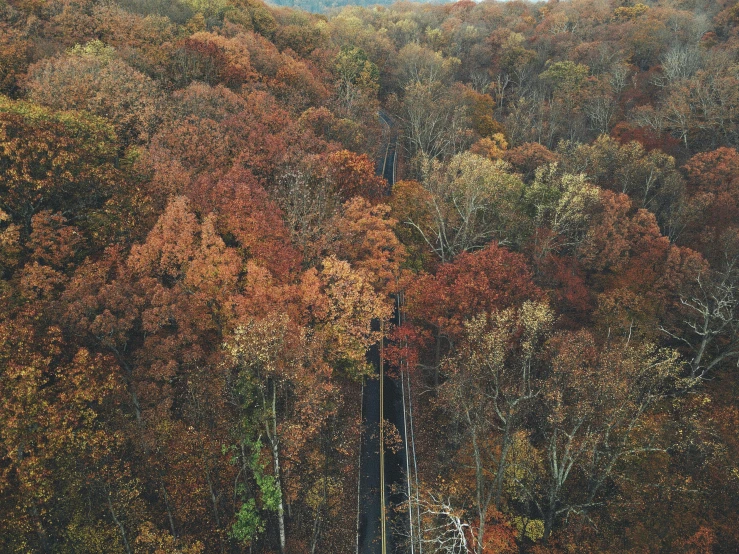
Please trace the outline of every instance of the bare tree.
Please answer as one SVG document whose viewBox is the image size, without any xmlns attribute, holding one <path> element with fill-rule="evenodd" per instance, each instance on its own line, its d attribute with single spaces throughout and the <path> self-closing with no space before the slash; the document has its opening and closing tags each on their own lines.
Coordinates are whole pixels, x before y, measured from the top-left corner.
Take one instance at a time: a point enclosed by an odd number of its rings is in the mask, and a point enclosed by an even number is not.
<svg viewBox="0 0 739 554">
<path fill-rule="evenodd" d="M 617 97 L 621 94 L 628 84 L 628 79 L 631 73 L 629 66 L 624 61 L 613 65 L 610 72 L 609 84 L 614 95 Z"/>
<path fill-rule="evenodd" d="M 479 70 L 477 71 L 473 71 L 470 77 L 471 82 L 473 89 L 477 92 L 481 94 L 486 94 L 493 84 L 493 80 L 490 75 L 488 71 Z"/>
<path fill-rule="evenodd" d="M 701 53 L 697 46 L 689 46 L 677 45 L 670 49 L 662 59 L 662 74 L 654 78 L 654 84 L 663 87 L 669 86 L 684 79 L 690 78 L 700 69 L 702 64 Z"/>
<path fill-rule="evenodd" d="M 453 507 L 451 499 L 429 494 L 427 498 L 420 501 L 418 506 L 424 526 L 420 538 L 422 546 L 427 553 L 434 554 L 469 554 L 471 546 L 469 538 L 474 538 L 474 531 L 471 525 L 464 520 L 464 511 Z"/>
<path fill-rule="evenodd" d="M 433 84 L 414 82 L 406 87 L 403 104 L 396 116 L 402 125 L 405 147 L 412 159 L 418 164 L 421 159 L 446 159 L 467 149 L 471 141 L 468 129 L 466 107 L 460 104 L 449 89 Z"/>
<path fill-rule="evenodd" d="M 678 329 L 661 326 L 662 331 L 686 347 L 691 377 L 702 379 L 722 363 L 734 358 L 739 362 L 739 276 L 738 259 L 730 260 L 723 270 L 698 276 L 692 294 L 686 295 L 680 298 L 684 316 Z"/>
<path fill-rule="evenodd" d="M 611 124 L 615 117 L 618 106 L 614 99 L 611 95 L 604 94 L 587 99 L 583 106 L 584 111 L 590 123 L 591 130 L 599 134 L 608 134 L 611 128 Z"/>
</svg>

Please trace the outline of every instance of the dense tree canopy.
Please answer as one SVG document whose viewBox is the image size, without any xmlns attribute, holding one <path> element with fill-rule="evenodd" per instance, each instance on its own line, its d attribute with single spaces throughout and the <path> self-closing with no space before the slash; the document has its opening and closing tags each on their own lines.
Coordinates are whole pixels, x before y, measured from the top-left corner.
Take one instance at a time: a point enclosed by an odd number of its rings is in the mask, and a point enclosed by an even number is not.
<svg viewBox="0 0 739 554">
<path fill-rule="evenodd" d="M 739 372 L 739 4 L 734 0 L 601 0 L 427 3 L 374 7 L 308 0 L 276 8 L 257 0 L 0 0 L 0 551 L 11 553 L 275 553 L 354 552 L 356 544 L 362 385 L 375 374 L 366 353 L 382 340 L 391 378 L 401 379 L 412 430 L 408 447 L 409 496 L 397 507 L 413 515 L 403 549 L 442 554 L 517 552 L 739 552 Z M 395 183 L 380 176 L 391 156 L 395 161 Z"/>
</svg>

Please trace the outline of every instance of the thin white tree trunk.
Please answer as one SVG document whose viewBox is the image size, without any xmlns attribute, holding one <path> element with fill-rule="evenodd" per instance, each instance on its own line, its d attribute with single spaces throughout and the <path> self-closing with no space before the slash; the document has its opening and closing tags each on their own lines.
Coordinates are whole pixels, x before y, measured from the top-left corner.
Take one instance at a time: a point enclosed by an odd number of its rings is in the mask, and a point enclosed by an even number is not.
<svg viewBox="0 0 739 554">
<path fill-rule="evenodd" d="M 285 554 L 286 550 L 286 540 L 283 497 L 281 483 L 279 456 L 279 442 L 277 434 L 276 394 L 276 385 L 273 381 L 272 386 L 272 408 L 271 412 L 272 419 L 271 424 L 272 428 L 270 433 L 271 439 L 274 468 L 276 486 L 279 494 L 278 515 L 278 521 L 280 540 L 280 548 L 281 554 Z"/>
</svg>

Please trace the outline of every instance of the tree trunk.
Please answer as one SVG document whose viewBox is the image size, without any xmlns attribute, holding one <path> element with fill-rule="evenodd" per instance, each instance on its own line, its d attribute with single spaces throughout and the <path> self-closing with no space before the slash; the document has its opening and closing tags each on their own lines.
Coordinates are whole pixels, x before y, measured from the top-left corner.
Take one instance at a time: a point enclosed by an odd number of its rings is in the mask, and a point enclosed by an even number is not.
<svg viewBox="0 0 739 554">
<path fill-rule="evenodd" d="M 511 442 L 510 437 L 510 431 L 507 424 L 503 441 L 503 444 L 498 464 L 496 476 L 494 483 L 494 505 L 499 511 L 501 507 L 503 482 L 508 452 L 509 451 Z M 509 421 L 511 416 L 509 414 Z"/>
<path fill-rule="evenodd" d="M 543 542 L 546 543 L 551 534 L 555 521 L 557 505 L 557 499 L 559 495 L 559 487 L 555 484 L 553 489 L 550 490 L 549 497 L 549 504 L 544 515 L 544 523 Z"/>
<path fill-rule="evenodd" d="M 284 507 L 280 473 L 279 452 L 279 442 L 277 434 L 276 394 L 276 384 L 272 381 L 272 393 L 271 422 L 267 422 L 268 434 L 271 440 L 274 466 L 275 481 L 279 496 L 278 513 L 278 521 L 280 541 L 280 548 L 281 554 L 285 554 L 286 550 L 286 537 L 285 528 Z"/>
<path fill-rule="evenodd" d="M 205 471 L 206 481 L 208 485 L 210 497 L 212 504 L 214 517 L 217 529 L 221 530 L 220 519 L 218 507 L 218 496 L 215 490 L 211 477 L 209 469 L 206 466 Z"/>
<path fill-rule="evenodd" d="M 320 512 L 320 507 L 316 513 L 314 520 L 314 526 L 312 539 L 311 546 L 311 554 L 315 554 L 318 541 L 320 534 L 321 517 Z"/>
<path fill-rule="evenodd" d="M 162 480 L 161 485 L 163 494 L 169 522 L 172 534 L 175 539 L 177 539 L 176 529 L 173 515 L 169 500 L 169 497 L 167 492 L 165 483 Z"/>
<path fill-rule="evenodd" d="M 115 513 L 109 493 L 108 492 L 107 499 L 109 508 L 112 518 L 119 529 L 124 545 L 127 554 L 131 554 L 131 550 L 129 545 L 124 527 L 120 521 L 117 517 Z"/>
<path fill-rule="evenodd" d="M 221 552 L 225 553 L 225 547 L 223 539 L 218 506 L 218 495 L 215 489 L 209 468 L 208 467 L 207 460 L 205 460 L 206 453 L 203 450 L 204 458 L 206 480 L 209 488 L 210 498 L 212 503 L 215 522 L 219 537 L 220 542 Z"/>
<path fill-rule="evenodd" d="M 441 334 L 440 330 L 437 330 L 435 350 L 434 367 L 434 383 L 435 391 L 439 386 L 439 371 L 441 360 Z"/>
<path fill-rule="evenodd" d="M 555 517 L 555 512 L 554 508 L 549 508 L 545 515 L 544 526 L 544 530 L 542 538 L 543 542 L 547 543 L 550 536 L 553 526 Z"/>
<path fill-rule="evenodd" d="M 472 439 L 476 473 L 476 499 L 479 522 L 479 527 L 475 550 L 477 554 L 482 554 L 483 550 L 487 504 L 483 499 L 486 495 L 485 490 L 481 453 L 477 440 L 477 433 L 473 426 L 472 433 Z"/>
</svg>

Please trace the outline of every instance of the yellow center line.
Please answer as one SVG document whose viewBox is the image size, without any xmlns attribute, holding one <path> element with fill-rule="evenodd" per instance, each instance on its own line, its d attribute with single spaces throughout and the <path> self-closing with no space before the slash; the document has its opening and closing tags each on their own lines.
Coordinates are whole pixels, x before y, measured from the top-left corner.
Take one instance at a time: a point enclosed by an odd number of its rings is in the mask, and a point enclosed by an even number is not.
<svg viewBox="0 0 739 554">
<path fill-rule="evenodd" d="M 380 482 L 381 504 L 381 544 L 382 554 L 386 554 L 386 517 L 385 494 L 384 454 L 384 371 L 383 354 L 384 322 L 381 321 L 380 356 L 379 364 L 380 380 Z"/>
</svg>

